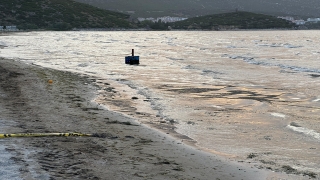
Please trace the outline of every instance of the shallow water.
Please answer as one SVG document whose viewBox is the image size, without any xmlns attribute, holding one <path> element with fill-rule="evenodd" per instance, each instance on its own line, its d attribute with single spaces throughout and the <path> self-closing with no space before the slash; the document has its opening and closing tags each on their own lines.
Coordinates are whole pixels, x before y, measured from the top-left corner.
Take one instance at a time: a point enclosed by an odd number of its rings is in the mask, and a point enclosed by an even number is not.
<svg viewBox="0 0 320 180">
<path fill-rule="evenodd" d="M 319 132 L 320 88 L 320 31 L 241 31 L 217 32 L 136 32 L 35 32 L 14 34 L 9 37 L 0 36 L 0 44 L 6 47 L 0 50 L 0 56 L 46 67 L 92 75 L 101 81 L 100 86 L 107 80 L 116 90 L 114 98 L 126 101 L 132 101 L 131 97 L 138 97 L 138 99 L 126 107 L 108 103 L 103 97 L 98 97 L 97 101 L 110 109 L 133 115 L 132 111 L 149 116 L 139 118 L 141 122 L 150 123 L 157 123 L 161 122 L 174 123 L 177 132 L 188 136 L 197 141 L 197 145 L 209 151 L 244 160 L 249 162 L 254 160 L 246 158 L 251 153 L 256 153 L 256 161 L 264 160 L 266 166 L 273 163 L 284 165 L 289 165 L 300 170 L 306 170 L 320 173 L 320 156 L 318 152 L 320 145 Z M 140 66 L 135 66 L 124 65 L 124 57 L 131 55 L 131 49 L 135 49 L 135 55 L 140 55 Z"/>
<path fill-rule="evenodd" d="M 19 169 L 21 169 L 21 166 L 16 164 L 13 159 L 13 158 L 15 155 L 14 151 L 15 147 L 14 143 L 11 142 L 7 139 L 0 139 L 0 152 L 1 150 L 0 157 L 0 175 L 1 179 L 7 179 L 18 180 L 22 180 L 22 178 L 20 176 Z M 7 127 L 12 125 L 12 122 L 7 121 L 3 119 L 0 119 L 0 125 L 1 123 L 0 129 L 0 133 L 4 133 Z M 1 106 L 0 108 L 0 113 L 1 111 Z"/>
</svg>

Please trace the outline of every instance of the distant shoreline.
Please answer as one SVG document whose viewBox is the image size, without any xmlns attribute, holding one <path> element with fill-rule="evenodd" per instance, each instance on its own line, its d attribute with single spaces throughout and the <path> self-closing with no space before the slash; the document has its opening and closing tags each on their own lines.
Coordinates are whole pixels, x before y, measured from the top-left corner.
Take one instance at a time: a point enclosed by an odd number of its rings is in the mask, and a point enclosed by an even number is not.
<svg viewBox="0 0 320 180">
<path fill-rule="evenodd" d="M 209 32 L 209 31 L 216 32 L 228 31 L 226 32 L 235 31 L 303 31 L 301 30 L 306 31 L 318 30 L 316 29 L 236 29 L 220 30 L 194 29 L 187 29 L 189 30 L 181 29 L 162 30 L 146 29 L 108 29 L 102 28 L 100 29 L 94 28 L 91 29 L 76 29 L 64 31 L 45 30 L 40 29 L 30 30 L 9 31 L 4 31 L 0 32 L 0 36 L 17 33 L 34 32 L 42 32 L 46 31 L 55 32 L 64 32 L 83 31 L 85 32 L 90 31 L 102 31 L 100 32 L 107 31 L 151 31 L 167 32 L 172 31 L 200 31 L 200 32 L 204 31 Z"/>
</svg>

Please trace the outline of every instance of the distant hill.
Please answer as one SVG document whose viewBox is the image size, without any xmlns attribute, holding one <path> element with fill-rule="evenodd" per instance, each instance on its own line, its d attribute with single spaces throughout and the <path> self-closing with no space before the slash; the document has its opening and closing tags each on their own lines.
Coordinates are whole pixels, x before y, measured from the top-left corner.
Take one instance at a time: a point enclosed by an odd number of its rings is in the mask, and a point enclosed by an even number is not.
<svg viewBox="0 0 320 180">
<path fill-rule="evenodd" d="M 280 15 L 286 15 L 304 17 L 320 17 L 319 0 L 247 0 L 76 0 L 76 1 L 85 3 L 109 10 L 128 13 L 134 17 L 149 17 L 172 16 L 194 17 L 198 16 L 230 12 L 236 12 L 234 10 L 251 12 L 264 14 L 277 16 Z"/>
<path fill-rule="evenodd" d="M 72 28 L 129 28 L 133 26 L 128 20 L 130 16 L 122 13 L 109 11 L 71 0 L 0 0 L 0 25 L 4 26 L 17 25 L 19 29 L 41 29 L 64 30 L 68 30 Z"/>
<path fill-rule="evenodd" d="M 247 12 L 235 12 L 233 13 L 226 13 L 190 18 L 186 20 L 173 23 L 170 24 L 173 29 L 191 29 L 214 30 L 218 30 L 239 29 L 278 29 L 282 28 L 289 29 L 294 28 L 296 25 L 288 21 L 271 16 L 267 15 L 253 13 Z"/>
</svg>

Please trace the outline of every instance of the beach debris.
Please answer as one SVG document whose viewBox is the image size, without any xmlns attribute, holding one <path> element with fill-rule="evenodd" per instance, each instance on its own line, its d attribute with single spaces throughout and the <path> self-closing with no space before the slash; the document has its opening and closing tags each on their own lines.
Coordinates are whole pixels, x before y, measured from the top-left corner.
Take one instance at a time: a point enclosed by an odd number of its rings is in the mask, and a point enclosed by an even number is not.
<svg viewBox="0 0 320 180">
<path fill-rule="evenodd" d="M 178 122 L 173 119 L 166 119 L 170 124 L 174 124 Z"/>
<path fill-rule="evenodd" d="M 320 74 L 309 74 L 312 78 L 316 78 L 320 77 Z"/>
<path fill-rule="evenodd" d="M 250 153 L 247 157 L 247 159 L 252 159 L 258 156 L 258 154 L 256 153 Z"/>
<path fill-rule="evenodd" d="M 108 124 L 118 124 L 127 125 L 134 126 L 138 126 L 140 125 L 133 124 L 130 122 L 129 121 L 123 122 L 117 120 L 113 121 L 105 122 Z"/>
<path fill-rule="evenodd" d="M 297 127 L 302 127 L 295 122 L 292 122 L 291 121 L 290 126 Z"/>
<path fill-rule="evenodd" d="M 107 134 L 105 133 L 94 133 L 90 135 L 93 136 L 91 137 L 105 138 L 107 137 Z M 91 134 L 87 134 L 89 135 Z"/>
<path fill-rule="evenodd" d="M 189 121 L 186 123 L 190 125 L 195 125 L 195 122 Z"/>
<path fill-rule="evenodd" d="M 57 136 L 64 136 L 64 137 L 79 136 L 95 137 L 102 138 L 106 138 L 107 135 L 104 133 L 99 134 L 99 133 L 88 134 L 78 133 L 19 133 L 15 134 L 0 134 L 0 138 L 20 137 L 40 137 Z"/>
<path fill-rule="evenodd" d="M 296 173 L 297 171 L 297 170 L 288 165 L 284 165 L 283 167 L 282 165 L 282 169 L 287 173 Z"/>
<path fill-rule="evenodd" d="M 48 82 L 50 84 L 54 83 L 53 82 L 53 80 L 49 79 Z"/>
<path fill-rule="evenodd" d="M 271 137 L 273 136 L 264 136 L 264 139 L 267 140 L 271 140 Z"/>
</svg>

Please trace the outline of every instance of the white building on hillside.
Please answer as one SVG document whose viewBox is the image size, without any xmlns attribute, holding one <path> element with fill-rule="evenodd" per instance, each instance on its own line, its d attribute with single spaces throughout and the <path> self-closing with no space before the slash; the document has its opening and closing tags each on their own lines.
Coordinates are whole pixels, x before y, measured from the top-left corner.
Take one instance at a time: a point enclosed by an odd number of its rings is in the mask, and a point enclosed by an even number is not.
<svg viewBox="0 0 320 180">
<path fill-rule="evenodd" d="M 143 21 L 148 20 L 154 22 L 158 22 L 160 20 L 162 20 L 160 21 L 165 23 L 172 22 L 173 22 L 185 20 L 188 18 L 179 17 L 175 17 L 165 16 L 166 17 L 151 18 L 152 17 L 148 18 L 138 18 L 139 21 Z"/>
<path fill-rule="evenodd" d="M 17 26 L 0 26 L 0 31 L 18 31 Z"/>
<path fill-rule="evenodd" d="M 304 25 L 306 22 L 307 21 L 301 20 L 294 20 L 293 22 L 297 25 Z"/>
<path fill-rule="evenodd" d="M 288 16 L 278 16 L 278 18 L 286 20 L 296 24 L 297 25 L 303 25 L 307 22 L 302 19 L 294 19 L 294 17 Z"/>
<path fill-rule="evenodd" d="M 320 18 L 308 18 L 307 21 L 308 22 L 316 23 L 320 22 Z"/>
<path fill-rule="evenodd" d="M 278 18 L 283 19 L 288 21 L 292 21 L 290 22 L 294 21 L 294 18 L 290 16 L 278 16 Z"/>
</svg>

